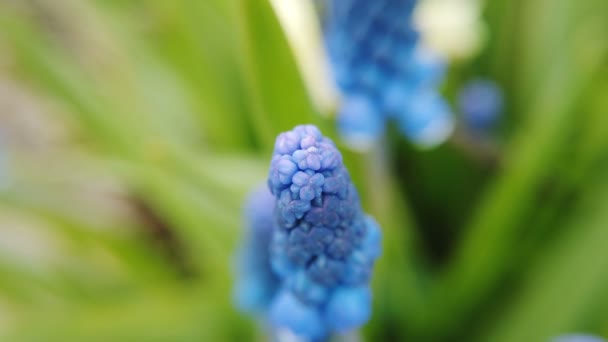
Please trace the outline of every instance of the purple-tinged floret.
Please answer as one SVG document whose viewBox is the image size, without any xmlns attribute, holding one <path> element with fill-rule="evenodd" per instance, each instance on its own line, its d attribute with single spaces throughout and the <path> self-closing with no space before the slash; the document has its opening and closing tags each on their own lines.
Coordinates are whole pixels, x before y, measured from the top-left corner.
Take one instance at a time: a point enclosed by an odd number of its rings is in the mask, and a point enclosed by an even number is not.
<svg viewBox="0 0 608 342">
<path fill-rule="evenodd" d="M 299 199 L 311 201 L 315 198 L 321 198 L 322 188 L 324 184 L 325 178 L 322 173 L 315 173 L 309 170 L 308 172 L 299 171 L 293 176 L 292 180 L 292 184 L 290 188 L 293 193 L 299 195 Z"/>
<path fill-rule="evenodd" d="M 289 235 L 288 247 L 288 255 L 293 256 L 292 262 L 299 265 L 304 265 L 310 261 L 315 256 L 322 254 L 330 243 L 334 240 L 334 235 L 332 231 L 323 227 L 315 227 L 311 228 L 307 227 L 297 227 L 292 230 Z"/>
</svg>

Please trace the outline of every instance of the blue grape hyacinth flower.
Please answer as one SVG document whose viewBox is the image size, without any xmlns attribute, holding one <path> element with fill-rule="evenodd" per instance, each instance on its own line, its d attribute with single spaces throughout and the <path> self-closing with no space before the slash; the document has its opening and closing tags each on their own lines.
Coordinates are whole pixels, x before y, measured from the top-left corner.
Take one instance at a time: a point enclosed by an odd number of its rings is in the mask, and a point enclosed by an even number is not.
<svg viewBox="0 0 608 342">
<path fill-rule="evenodd" d="M 246 201 L 244 213 L 246 224 L 245 236 L 236 256 L 236 280 L 233 293 L 236 305 L 241 311 L 256 314 L 264 314 L 274 297 L 278 288 L 278 278 L 272 270 L 269 257 L 270 253 L 269 247 L 274 227 L 274 221 L 273 214 L 276 201 L 265 185 L 253 190 Z"/>
<path fill-rule="evenodd" d="M 499 87 L 495 82 L 485 79 L 474 79 L 466 84 L 459 93 L 458 100 L 458 107 L 467 128 L 474 133 L 480 134 L 484 134 L 494 126 L 499 119 L 503 109 L 503 94 Z"/>
<path fill-rule="evenodd" d="M 269 246 L 270 262 L 273 272 L 278 278 L 279 289 L 270 306 L 268 316 L 270 324 L 277 330 L 287 330 L 297 336 L 313 341 L 322 340 L 334 333 L 344 333 L 356 328 L 368 320 L 371 312 L 371 296 L 369 282 L 374 262 L 380 253 L 381 233 L 377 223 L 362 211 L 357 192 L 343 163 L 341 155 L 332 141 L 323 135 L 314 125 L 296 126 L 292 131 L 280 134 L 277 138 L 269 172 L 268 183 L 270 190 L 276 201 L 272 239 Z"/>
<path fill-rule="evenodd" d="M 419 146 L 430 147 L 440 144 L 451 135 L 454 124 L 453 116 L 448 106 L 437 90 L 445 72 L 445 62 L 420 44 L 419 35 L 412 25 L 411 15 L 417 1 L 411 0 L 327 0 L 327 13 L 325 27 L 325 42 L 336 82 L 343 95 L 343 100 L 338 112 L 337 124 L 340 134 L 347 144 L 358 150 L 367 150 L 384 134 L 386 122 L 393 119 L 401 132 Z"/>
</svg>

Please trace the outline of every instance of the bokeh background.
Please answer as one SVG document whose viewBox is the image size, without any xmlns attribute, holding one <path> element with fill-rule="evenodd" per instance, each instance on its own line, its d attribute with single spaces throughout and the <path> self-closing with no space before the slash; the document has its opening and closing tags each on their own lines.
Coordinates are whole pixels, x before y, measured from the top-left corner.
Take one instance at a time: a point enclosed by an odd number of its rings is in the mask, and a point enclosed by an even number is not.
<svg viewBox="0 0 608 342">
<path fill-rule="evenodd" d="M 266 340 L 261 323 L 236 311 L 231 300 L 232 258 L 242 232 L 242 202 L 249 190 L 265 180 L 275 136 L 297 124 L 312 123 L 339 143 L 333 114 L 340 97 L 333 86 L 322 49 L 320 18 L 311 5 L 322 11 L 322 1 L 303 4 L 304 0 L 146 0 L 0 0 L 0 337 L 6 341 L 235 341 Z M 441 88 L 457 119 L 455 133 L 447 142 L 434 149 L 419 149 L 389 128 L 379 148 L 361 154 L 341 145 L 347 166 L 361 194 L 365 210 L 378 218 L 384 233 L 384 253 L 374 271 L 374 314 L 361 333 L 365 340 L 454 341 L 544 341 L 564 333 L 580 331 L 608 337 L 608 3 L 604 0 L 422 0 L 414 19 L 427 43 L 447 58 L 448 74 Z M 470 133 L 457 105 L 459 92 L 470 81 L 482 77 L 498 84 L 505 102 L 493 128 L 480 135 Z"/>
</svg>

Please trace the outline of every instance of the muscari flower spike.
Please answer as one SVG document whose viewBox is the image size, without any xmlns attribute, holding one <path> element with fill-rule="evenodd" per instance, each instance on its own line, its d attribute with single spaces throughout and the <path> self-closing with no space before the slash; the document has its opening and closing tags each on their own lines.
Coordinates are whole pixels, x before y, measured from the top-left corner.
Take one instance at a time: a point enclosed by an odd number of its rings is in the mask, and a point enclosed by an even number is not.
<svg viewBox="0 0 608 342">
<path fill-rule="evenodd" d="M 333 333 L 344 333 L 356 328 L 366 322 L 370 316 L 371 297 L 369 282 L 374 261 L 380 254 L 381 232 L 376 222 L 362 211 L 357 192 L 343 163 L 341 154 L 331 140 L 323 136 L 315 126 L 305 125 L 279 135 L 276 142 L 268 179 L 269 188 L 276 201 L 272 239 L 269 247 L 272 270 L 279 280 L 279 289 L 270 306 L 268 317 L 271 325 L 277 330 L 287 330 L 300 337 L 313 341 L 322 340 Z"/>
<path fill-rule="evenodd" d="M 451 134 L 454 125 L 451 111 L 436 89 L 443 76 L 446 67 L 441 59 L 419 44 L 419 35 L 412 26 L 411 17 L 416 0 L 327 0 L 327 15 L 325 29 L 325 42 L 336 81 L 344 96 L 337 120 L 340 134 L 352 148 L 363 150 L 367 149 L 384 134 L 386 120 L 395 120 L 401 132 L 421 147 L 430 147 L 440 144 Z"/>
<path fill-rule="evenodd" d="M 458 100 L 458 107 L 467 128 L 472 132 L 478 134 L 484 134 L 494 126 L 499 119 L 503 109 L 503 95 L 498 85 L 493 81 L 486 79 L 474 79 L 466 84 L 459 93 Z"/>
</svg>

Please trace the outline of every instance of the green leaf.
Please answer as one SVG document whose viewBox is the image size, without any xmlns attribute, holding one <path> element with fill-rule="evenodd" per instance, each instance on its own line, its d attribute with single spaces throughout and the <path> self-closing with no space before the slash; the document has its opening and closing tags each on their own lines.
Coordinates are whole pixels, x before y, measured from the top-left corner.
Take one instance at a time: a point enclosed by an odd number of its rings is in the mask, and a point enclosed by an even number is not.
<svg viewBox="0 0 608 342">
<path fill-rule="evenodd" d="M 0 334 L 3 340 L 18 341 L 83 341 L 229 341 L 252 341 L 253 331 L 248 323 L 224 305 L 225 298 L 215 296 L 210 293 L 199 293 L 189 287 L 167 287 L 159 291 L 146 291 L 126 299 L 109 301 L 92 305 L 84 305 L 62 308 L 61 316 L 50 310 L 36 310 L 21 316 L 18 324 L 13 328 Z"/>
<path fill-rule="evenodd" d="M 99 91 L 81 71 L 66 56 L 50 45 L 40 32 L 35 31 L 31 25 L 17 16 L 11 18 L 9 13 L 0 13 L 0 27 L 6 36 L 11 48 L 17 59 L 20 70 L 46 92 L 58 98 L 69 106 L 69 114 L 74 115 L 85 130 L 96 138 L 104 142 L 111 151 L 132 154 L 136 153 L 136 145 L 131 141 L 141 141 L 140 136 L 136 136 L 137 131 L 128 129 L 136 126 L 132 121 L 132 117 L 123 117 L 119 122 L 114 115 L 107 115 L 109 102 L 101 96 Z"/>
<path fill-rule="evenodd" d="M 246 79 L 247 95 L 250 102 L 250 122 L 263 146 L 265 151 L 269 151 L 273 145 L 275 136 L 279 133 L 293 128 L 297 124 L 316 123 L 320 121 L 314 110 L 286 38 L 268 0 L 237 0 L 235 8 L 238 20 L 239 38 L 242 69 Z"/>
<path fill-rule="evenodd" d="M 238 60 L 234 19 L 230 14 L 228 6 L 225 2 L 180 0 L 167 2 L 168 1 L 150 1 L 147 6 L 156 22 L 149 40 L 155 54 L 167 61 L 167 65 L 174 69 L 187 86 L 184 90 L 187 97 L 193 104 L 205 134 L 205 139 L 215 146 L 221 147 L 246 149 L 250 143 L 250 134 L 246 118 L 246 105 L 243 99 L 243 78 L 238 72 Z"/>
<path fill-rule="evenodd" d="M 500 314 L 496 325 L 483 340 L 492 341 L 545 341 L 554 336 L 564 333 L 578 331 L 583 327 L 584 320 L 595 306 L 596 299 L 608 290 L 608 230 L 605 225 L 608 220 L 608 212 L 605 207 L 608 202 L 608 182 L 604 179 L 594 184 L 582 207 L 568 224 L 568 229 L 555 244 L 546 249 L 543 258 L 528 266 L 527 276 L 521 289 L 513 300 L 513 305 Z"/>
<path fill-rule="evenodd" d="M 584 90 L 591 85 L 595 74 L 600 69 L 602 52 L 588 64 L 580 62 L 582 50 L 578 49 L 576 40 L 561 45 L 564 52 L 543 60 L 543 73 L 535 78 L 527 78 L 526 88 L 533 84 L 535 88 L 534 96 L 525 99 L 524 121 L 506 149 L 503 168 L 481 201 L 451 260 L 444 277 L 438 286 L 431 310 L 434 318 L 428 323 L 435 325 L 442 322 L 455 329 L 473 310 L 485 301 L 504 275 L 511 254 L 521 242 L 517 239 L 525 232 L 538 204 L 537 194 L 543 190 L 548 178 L 559 176 L 559 165 L 564 161 L 562 157 L 573 148 L 567 138 L 571 136 L 577 126 L 572 124 L 581 116 L 577 106 L 583 98 Z M 576 12 L 553 28 L 574 36 L 585 17 Z M 563 37 L 555 34 L 553 30 L 545 30 L 543 37 L 552 43 L 563 42 Z M 527 66 L 537 65 L 536 52 L 530 51 L 530 60 L 519 61 Z M 553 2 L 547 2 L 537 9 L 539 14 L 552 10 Z M 541 38 L 537 36 L 538 42 L 533 49 L 547 49 L 549 42 L 540 43 Z"/>
</svg>

